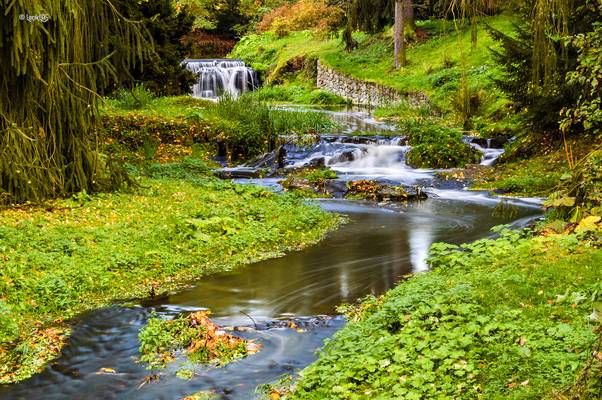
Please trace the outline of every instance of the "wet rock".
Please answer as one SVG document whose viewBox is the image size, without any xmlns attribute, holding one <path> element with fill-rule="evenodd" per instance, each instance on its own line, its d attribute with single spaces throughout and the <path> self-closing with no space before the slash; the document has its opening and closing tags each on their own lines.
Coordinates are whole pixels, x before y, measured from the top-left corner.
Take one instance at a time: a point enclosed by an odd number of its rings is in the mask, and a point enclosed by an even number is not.
<svg viewBox="0 0 602 400">
<path fill-rule="evenodd" d="M 331 160 L 333 163 L 344 162 L 350 162 L 356 160 L 358 157 L 358 153 L 357 149 L 350 149 L 342 151 L 338 154 Z"/>
<path fill-rule="evenodd" d="M 322 135 L 320 138 L 321 141 L 328 143 L 333 143 L 340 139 L 340 136 L 326 135 Z"/>
<path fill-rule="evenodd" d="M 324 187 L 324 191 L 331 194 L 333 197 L 340 198 L 344 197 L 344 196 L 347 191 L 347 182 L 340 180 L 336 180 L 326 180 Z"/>
<path fill-rule="evenodd" d="M 363 199 L 380 202 L 386 201 L 395 202 L 402 202 L 406 201 L 423 200 L 429 196 L 419 188 L 414 188 L 410 189 L 399 186 L 395 186 L 370 180 L 361 180 L 359 181 L 353 181 L 348 183 L 348 190 L 344 197 L 348 198 Z"/>
<path fill-rule="evenodd" d="M 285 168 L 287 156 L 287 151 L 285 147 L 284 146 L 280 146 L 276 152 L 276 162 L 277 160 L 276 167 L 279 169 Z"/>
<path fill-rule="evenodd" d="M 290 191 L 294 190 L 304 192 L 322 193 L 319 189 L 307 179 L 302 177 L 289 176 L 288 178 L 284 180 L 279 182 L 286 190 Z"/>
<path fill-rule="evenodd" d="M 257 330 L 251 327 L 243 326 L 236 326 L 235 328 L 234 326 L 234 331 L 241 332 L 251 333 L 256 331 Z"/>
<path fill-rule="evenodd" d="M 262 171 L 256 168 L 248 167 L 238 167 L 236 168 L 227 168 L 217 169 L 213 171 L 215 175 L 223 179 L 237 179 L 244 178 L 242 179 L 257 178 L 262 175 Z"/>
<path fill-rule="evenodd" d="M 326 158 L 324 157 L 315 157 L 310 160 L 308 164 L 309 166 L 314 167 L 322 168 L 326 166 Z"/>
<path fill-rule="evenodd" d="M 263 155 L 256 159 L 249 162 L 245 164 L 246 167 L 253 168 L 269 168 L 273 167 L 276 163 L 276 159 L 277 157 L 275 152 L 271 152 Z"/>
<path fill-rule="evenodd" d="M 373 144 L 377 143 L 377 139 L 374 137 L 357 136 L 354 136 L 350 137 L 342 137 L 340 140 L 341 143 L 360 144 Z"/>
</svg>

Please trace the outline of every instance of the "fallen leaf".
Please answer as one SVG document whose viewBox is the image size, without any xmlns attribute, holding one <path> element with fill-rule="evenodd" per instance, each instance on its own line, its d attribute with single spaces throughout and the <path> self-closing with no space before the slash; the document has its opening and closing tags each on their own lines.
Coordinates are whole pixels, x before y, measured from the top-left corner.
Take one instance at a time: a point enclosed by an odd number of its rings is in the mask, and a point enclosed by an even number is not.
<svg viewBox="0 0 602 400">
<path fill-rule="evenodd" d="M 117 373 L 114 369 L 110 368 L 103 368 L 105 367 L 101 368 L 97 374 L 115 374 Z"/>
</svg>

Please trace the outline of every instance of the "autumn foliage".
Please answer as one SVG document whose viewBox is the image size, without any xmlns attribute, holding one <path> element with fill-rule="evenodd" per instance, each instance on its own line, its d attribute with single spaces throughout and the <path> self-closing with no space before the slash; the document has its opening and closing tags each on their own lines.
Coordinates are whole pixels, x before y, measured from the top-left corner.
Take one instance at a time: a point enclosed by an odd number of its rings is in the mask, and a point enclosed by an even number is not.
<svg viewBox="0 0 602 400">
<path fill-rule="evenodd" d="M 156 317 L 150 319 L 148 324 L 140 333 L 141 346 L 140 351 L 142 355 L 141 361 L 148 362 L 150 367 L 164 367 L 176 358 L 178 352 L 183 351 L 191 361 L 204 364 L 209 363 L 217 365 L 222 365 L 255 353 L 261 349 L 259 345 L 227 333 L 209 319 L 210 311 L 198 311 L 187 316 L 183 316 L 170 320 L 164 320 Z"/>
<path fill-rule="evenodd" d="M 336 26 L 343 16 L 343 12 L 339 7 L 328 5 L 325 0 L 301 0 L 292 5 L 287 4 L 277 8 L 266 14 L 257 26 L 257 31 L 262 32 L 273 31 L 280 36 L 284 36 L 289 32 L 293 31 L 312 30 L 323 33 L 328 31 L 331 26 Z"/>
</svg>

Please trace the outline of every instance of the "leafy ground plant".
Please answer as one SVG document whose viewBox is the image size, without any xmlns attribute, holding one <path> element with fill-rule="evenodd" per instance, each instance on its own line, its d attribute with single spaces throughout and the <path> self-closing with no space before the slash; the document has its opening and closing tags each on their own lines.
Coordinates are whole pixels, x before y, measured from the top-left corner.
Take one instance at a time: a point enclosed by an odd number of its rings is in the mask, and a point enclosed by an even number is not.
<svg viewBox="0 0 602 400">
<path fill-rule="evenodd" d="M 368 298 L 366 306 L 353 308 L 350 322 L 324 346 L 316 363 L 305 369 L 290 399 L 357 399 L 388 398 L 419 399 L 484 398 L 488 399 L 577 398 L 568 394 L 583 375 L 584 368 L 591 362 L 594 366 L 590 371 L 600 371 L 598 359 L 591 361 L 598 342 L 596 331 L 600 325 L 602 282 L 602 247 L 590 237 L 577 234 L 533 235 L 527 231 L 498 230 L 499 239 L 485 239 L 466 245 L 435 244 L 432 249 L 430 263 L 435 269 L 407 280 L 378 300 Z M 599 375 L 590 379 L 593 389 L 600 380 Z M 565 393 L 564 397 L 554 397 L 554 393 Z"/>
<path fill-rule="evenodd" d="M 63 342 L 43 333 L 49 328 L 65 331 L 64 321 L 80 312 L 112 303 L 117 299 L 147 297 L 151 293 L 171 290 L 211 273 L 230 270 L 254 261 L 280 255 L 287 250 L 301 248 L 322 238 L 324 234 L 338 224 L 339 218 L 290 195 L 279 195 L 261 188 L 235 185 L 202 174 L 205 169 L 194 163 L 181 166 L 165 165 L 151 168 L 155 179 L 141 178 L 139 190 L 129 193 L 113 193 L 90 196 L 83 193 L 73 198 L 52 201 L 42 206 L 29 206 L 0 210 L 0 343 L 0 383 L 10 383 L 31 376 L 59 351 Z"/>
<path fill-rule="evenodd" d="M 195 363 L 220 366 L 256 353 L 261 348 L 257 344 L 227 333 L 209 319 L 209 311 L 199 311 L 186 316 L 181 316 L 171 320 L 162 319 L 156 316 L 152 317 L 139 333 L 141 361 L 148 363 L 149 368 L 163 368 L 170 362 L 175 360 L 178 353 L 183 351 L 188 359 Z"/>
</svg>

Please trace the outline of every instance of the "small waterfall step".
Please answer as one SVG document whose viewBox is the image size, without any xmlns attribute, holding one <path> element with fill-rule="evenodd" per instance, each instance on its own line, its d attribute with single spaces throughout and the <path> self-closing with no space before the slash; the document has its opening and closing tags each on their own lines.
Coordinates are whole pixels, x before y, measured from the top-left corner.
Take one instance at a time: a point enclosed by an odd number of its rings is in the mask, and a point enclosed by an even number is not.
<svg viewBox="0 0 602 400">
<path fill-rule="evenodd" d="M 209 99 L 218 99 L 222 94 L 227 94 L 235 98 L 245 92 L 255 90 L 259 85 L 259 81 L 258 74 L 241 60 L 227 59 L 186 59 L 183 62 L 188 70 L 198 74 L 198 82 L 193 87 L 193 97 Z"/>
</svg>

